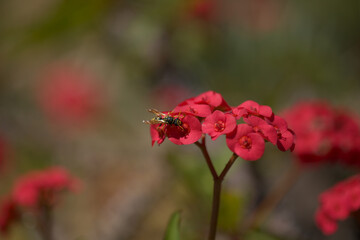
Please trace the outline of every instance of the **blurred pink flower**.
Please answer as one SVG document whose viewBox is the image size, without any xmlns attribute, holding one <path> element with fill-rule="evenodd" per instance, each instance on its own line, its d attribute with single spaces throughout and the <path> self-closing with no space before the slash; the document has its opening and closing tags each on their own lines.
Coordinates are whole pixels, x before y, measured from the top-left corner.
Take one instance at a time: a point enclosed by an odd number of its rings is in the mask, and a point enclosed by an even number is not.
<svg viewBox="0 0 360 240">
<path fill-rule="evenodd" d="M 89 72 L 72 66 L 64 65 L 55 65 L 46 71 L 40 84 L 38 91 L 40 104 L 47 116 L 54 122 L 68 126 L 71 125 L 79 126 L 90 122 L 98 115 L 104 103 L 103 99 L 104 95 L 100 86 L 95 83 L 94 78 Z"/>
<path fill-rule="evenodd" d="M 205 22 L 210 22 L 214 19 L 215 11 L 216 7 L 215 0 L 192 0 L 190 4 L 189 11 L 189 15 L 194 18 Z"/>
<path fill-rule="evenodd" d="M 54 167 L 39 171 L 35 171 L 23 176 L 17 180 L 13 189 L 12 196 L 15 203 L 20 206 L 27 207 L 36 208 L 38 205 L 43 204 L 50 206 L 52 206 L 57 203 L 59 193 L 68 190 L 74 191 L 78 189 L 79 185 L 79 181 L 71 176 L 64 168 L 58 167 Z"/>
<path fill-rule="evenodd" d="M 61 167 L 50 167 L 49 169 L 34 171 L 20 177 L 15 183 L 11 192 L 0 204 L 0 234 L 7 235 L 10 226 L 19 219 L 19 215 L 24 210 L 32 212 L 37 216 L 39 216 L 40 212 L 45 210 L 50 211 L 58 203 L 61 194 L 66 191 L 76 191 L 80 188 L 80 183 L 78 179 L 70 175 L 67 170 Z"/>
<path fill-rule="evenodd" d="M 327 235 L 333 234 L 337 229 L 337 221 L 346 219 L 351 213 L 359 210 L 360 206 L 360 176 L 359 174 L 338 183 L 334 186 L 321 194 L 319 198 L 320 202 L 320 205 L 315 215 L 315 220 L 317 225 L 324 234 Z"/>
<path fill-rule="evenodd" d="M 294 153 L 298 160 L 303 164 L 307 164 L 316 162 L 331 161 L 338 161 L 353 166 L 360 166 L 359 156 L 360 158 L 360 126 L 358 117 L 351 113 L 340 108 L 336 108 L 324 102 L 314 101 L 302 102 L 295 105 L 286 111 L 284 115 L 288 123 L 296 133 L 296 146 Z"/>
</svg>

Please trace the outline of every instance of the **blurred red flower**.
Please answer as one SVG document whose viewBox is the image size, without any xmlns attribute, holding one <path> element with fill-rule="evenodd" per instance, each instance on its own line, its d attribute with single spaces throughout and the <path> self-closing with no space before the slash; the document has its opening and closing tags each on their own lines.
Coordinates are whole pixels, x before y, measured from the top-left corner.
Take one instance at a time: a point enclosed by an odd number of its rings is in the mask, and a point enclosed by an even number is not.
<svg viewBox="0 0 360 240">
<path fill-rule="evenodd" d="M 291 127 L 296 133 L 296 147 L 294 153 L 299 161 L 304 164 L 327 161 L 339 161 L 346 164 L 354 166 L 360 166 L 360 130 L 359 119 L 351 113 L 341 109 L 337 109 L 324 102 L 315 101 L 313 102 L 303 102 L 297 104 L 285 112 L 284 116 Z"/>
<path fill-rule="evenodd" d="M 193 18 L 206 22 L 209 22 L 213 20 L 214 18 L 216 5 L 215 7 L 215 0 L 192 0 L 190 4 L 189 13 Z"/>
<path fill-rule="evenodd" d="M 16 182 L 9 196 L 4 199 L 0 206 L 0 232 L 5 235 L 8 233 L 10 225 L 19 219 L 19 214 L 25 210 L 35 213 L 35 216 L 40 216 L 39 212 L 46 210 L 46 211 L 50 211 L 58 202 L 61 194 L 66 191 L 75 191 L 79 188 L 80 184 L 79 180 L 71 176 L 67 171 L 67 170 L 61 167 L 52 167 L 47 169 L 31 172 L 19 178 Z"/>
<path fill-rule="evenodd" d="M 330 235 L 334 233 L 337 229 L 338 227 L 337 222 L 332 219 L 323 211 L 320 210 L 316 212 L 315 216 L 315 220 L 317 225 L 322 231 L 325 235 Z"/>
<path fill-rule="evenodd" d="M 40 104 L 45 112 L 51 120 L 61 124 L 79 126 L 89 122 L 94 119 L 94 117 L 98 115 L 103 103 L 103 93 L 100 87 L 95 83 L 94 79 L 89 73 L 82 69 L 65 65 L 56 65 L 49 68 L 44 75 L 38 90 Z"/>
<path fill-rule="evenodd" d="M 78 188 L 79 184 L 78 180 L 69 175 L 69 174 L 64 168 L 58 167 L 53 167 L 48 169 L 40 171 L 35 171 L 23 176 L 17 180 L 13 189 L 12 197 L 15 203 L 20 206 L 27 207 L 36 208 L 39 204 L 44 204 L 48 206 L 52 206 L 57 203 L 58 199 L 60 193 L 66 190 L 74 191 Z"/>
<path fill-rule="evenodd" d="M 335 186 L 320 195 L 320 205 L 317 211 L 315 216 L 315 220 L 318 226 L 326 236 L 334 233 L 337 229 L 337 225 L 336 221 L 346 219 L 350 213 L 356 211 L 360 209 L 360 175 L 356 175 L 341 182 L 336 184 Z"/>
</svg>

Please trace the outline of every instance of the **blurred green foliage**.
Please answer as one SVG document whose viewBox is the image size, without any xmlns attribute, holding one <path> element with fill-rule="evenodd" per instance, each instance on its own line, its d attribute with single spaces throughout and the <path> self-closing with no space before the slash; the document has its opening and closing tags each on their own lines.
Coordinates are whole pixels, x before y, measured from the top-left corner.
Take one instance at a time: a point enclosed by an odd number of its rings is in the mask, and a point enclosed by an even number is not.
<svg viewBox="0 0 360 240">
<path fill-rule="evenodd" d="M 178 240 L 182 239 L 180 237 L 180 212 L 174 212 L 170 218 L 166 231 L 165 235 L 164 240 Z"/>
<path fill-rule="evenodd" d="M 246 240 L 279 240 L 282 238 L 277 237 L 265 232 L 261 231 L 253 231 L 246 235 Z"/>
</svg>

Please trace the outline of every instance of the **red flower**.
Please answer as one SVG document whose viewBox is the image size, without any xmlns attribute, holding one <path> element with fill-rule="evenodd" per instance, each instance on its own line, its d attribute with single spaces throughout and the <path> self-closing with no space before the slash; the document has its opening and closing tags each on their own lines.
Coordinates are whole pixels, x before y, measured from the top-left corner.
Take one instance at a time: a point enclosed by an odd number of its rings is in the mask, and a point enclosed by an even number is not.
<svg viewBox="0 0 360 240">
<path fill-rule="evenodd" d="M 227 135 L 226 141 L 227 145 L 231 151 L 235 153 L 243 159 L 252 161 L 259 159 L 263 155 L 265 147 L 264 139 L 257 133 L 254 132 L 252 128 L 246 124 L 238 124 L 236 130 L 231 134 Z"/>
<path fill-rule="evenodd" d="M 270 118 L 272 118 L 273 114 L 272 110 L 269 106 L 263 105 L 261 105 L 251 100 L 248 100 L 239 105 L 238 107 L 246 109 L 248 112 L 248 114 L 258 116 Z"/>
<path fill-rule="evenodd" d="M 66 66 L 56 66 L 48 71 L 44 77 L 44 79 L 41 83 L 39 90 L 39 101 L 45 112 L 52 120 L 58 123 L 66 125 L 74 125 L 78 126 L 91 121 L 99 112 L 103 101 L 100 89 L 94 82 L 91 76 L 87 73 L 77 68 Z"/>
<path fill-rule="evenodd" d="M 19 216 L 18 211 L 17 211 L 15 202 L 9 197 L 7 197 L 1 202 L 0 209 L 0 232 L 2 235 L 6 235 L 8 232 L 11 224 L 18 220 Z"/>
<path fill-rule="evenodd" d="M 205 119 L 202 125 L 202 130 L 203 132 L 208 134 L 211 136 L 212 140 L 215 140 L 221 135 L 230 133 L 235 129 L 236 125 L 236 118 L 229 114 L 226 114 L 218 110 L 216 110 L 210 115 Z"/>
<path fill-rule="evenodd" d="M 293 134 L 292 130 L 288 129 L 286 121 L 282 118 L 278 116 L 274 116 L 273 119 L 273 121 L 271 121 L 272 126 L 276 129 L 277 133 L 277 143 L 278 149 L 282 151 L 286 151 L 289 149 L 293 150 L 294 146 L 294 132 Z"/>
<path fill-rule="evenodd" d="M 320 195 L 320 206 L 318 210 L 316 217 L 316 221 L 321 230 L 327 235 L 331 234 L 336 231 L 336 226 L 337 226 L 335 221 L 339 220 L 343 220 L 347 218 L 351 212 L 360 210 L 360 175 L 357 175 L 337 184 L 333 187 Z"/>
<path fill-rule="evenodd" d="M 65 190 L 75 190 L 78 186 L 78 180 L 70 176 L 66 170 L 60 167 L 55 167 L 44 170 L 32 172 L 24 176 L 17 180 L 12 193 L 12 197 L 15 203 L 21 206 L 25 207 L 36 208 L 40 204 L 45 204 L 51 206 L 57 202 L 59 193 Z"/>
<path fill-rule="evenodd" d="M 166 129 L 166 132 L 169 139 L 172 142 L 179 145 L 187 144 L 191 144 L 197 141 L 201 138 L 202 134 L 201 125 L 200 121 L 195 117 L 190 115 L 187 115 L 180 119 L 182 123 L 181 128 L 177 126 L 172 125 L 168 125 Z"/>
<path fill-rule="evenodd" d="M 273 126 L 268 124 L 266 121 L 258 117 L 252 116 L 250 116 L 246 118 L 243 120 L 251 126 L 252 126 L 254 131 L 260 134 L 262 137 L 275 145 L 277 144 L 277 141 L 278 137 L 277 132 Z"/>
<path fill-rule="evenodd" d="M 214 10 L 215 6 L 214 0 L 195 0 L 194 3 L 191 4 L 190 9 L 190 15 L 200 20 L 208 22 L 212 20 L 214 17 Z"/>
</svg>

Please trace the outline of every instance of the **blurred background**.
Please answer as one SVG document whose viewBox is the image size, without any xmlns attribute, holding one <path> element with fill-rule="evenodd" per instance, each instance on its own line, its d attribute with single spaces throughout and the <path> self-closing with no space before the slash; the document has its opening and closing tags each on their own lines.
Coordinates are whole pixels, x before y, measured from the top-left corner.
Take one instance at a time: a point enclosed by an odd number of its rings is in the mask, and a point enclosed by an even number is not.
<svg viewBox="0 0 360 240">
<path fill-rule="evenodd" d="M 183 100 L 209 90 L 220 92 L 230 105 L 235 106 L 249 99 L 271 106 L 276 114 L 302 99 L 324 99 L 337 106 L 344 106 L 356 113 L 360 111 L 360 2 L 356 0 L 341 1 L 277 0 L 122 0 L 34 0 L 25 2 L 20 0 L 0 1 L 0 196 L 9 192 L 15 179 L 24 173 L 54 165 L 62 165 L 83 181 L 83 190 L 76 194 L 68 194 L 57 208 L 55 232 L 58 239 L 146 240 L 162 238 L 170 215 L 177 210 L 182 210 L 182 239 L 205 239 L 210 215 L 212 183 L 211 177 L 199 150 L 194 145 L 178 146 L 167 141 L 160 146 L 151 147 L 149 127 L 141 122 L 153 117 L 146 109 L 170 110 Z M 304 173 L 265 224 L 262 232 L 254 233 L 253 239 L 325 239 L 314 223 L 313 216 L 318 203 L 318 194 L 350 174 L 352 170 L 343 167 L 326 165 Z M 219 239 L 232 239 L 243 219 L 256 203 L 290 165 L 293 160 L 290 153 L 280 153 L 274 146 L 268 146 L 262 159 L 256 162 L 236 161 L 225 183 L 219 227 Z M 219 171 L 231 156 L 223 138 L 210 144 L 209 150 Z M 339 231 L 326 239 L 358 239 L 350 220 L 340 223 Z M 29 227 L 18 225 L 12 228 L 8 240 L 27 239 Z"/>
</svg>

